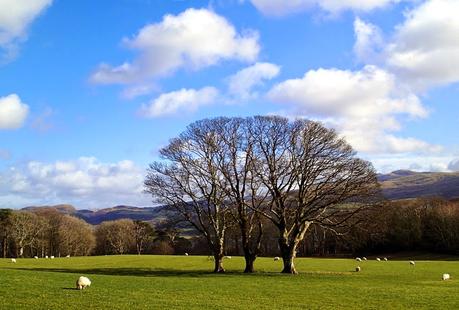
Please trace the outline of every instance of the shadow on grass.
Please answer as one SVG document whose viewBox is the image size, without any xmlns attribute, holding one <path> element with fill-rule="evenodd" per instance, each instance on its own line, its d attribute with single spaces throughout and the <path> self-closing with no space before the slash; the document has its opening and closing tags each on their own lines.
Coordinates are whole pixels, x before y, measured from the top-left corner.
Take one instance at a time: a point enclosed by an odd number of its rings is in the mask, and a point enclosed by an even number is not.
<svg viewBox="0 0 459 310">
<path fill-rule="evenodd" d="M 126 276 L 149 277 L 199 277 L 212 276 L 217 274 L 212 273 L 207 270 L 196 270 L 188 271 L 180 270 L 162 269 L 154 268 L 156 269 L 142 268 L 89 268 L 85 269 L 51 268 L 14 268 L 15 270 L 19 270 L 39 272 L 47 272 L 68 273 L 81 274 L 104 275 Z M 228 272 L 225 274 L 232 274 L 232 272 Z"/>
<path fill-rule="evenodd" d="M 10 269 L 18 270 L 40 272 L 46 272 L 67 273 L 93 275 L 105 275 L 124 276 L 147 277 L 182 277 L 199 278 L 221 276 L 240 276 L 249 277 L 253 276 L 272 277 L 294 277 L 298 275 L 283 274 L 279 272 L 258 271 L 253 273 L 246 274 L 241 271 L 227 271 L 224 273 L 214 273 L 207 270 L 178 270 L 157 268 L 153 269 L 145 268 L 104 268 L 82 269 L 52 268 L 12 268 Z M 353 271 L 349 272 L 307 271 L 298 274 L 304 276 L 315 276 L 319 275 L 336 276 L 349 275 L 356 272 Z"/>
</svg>

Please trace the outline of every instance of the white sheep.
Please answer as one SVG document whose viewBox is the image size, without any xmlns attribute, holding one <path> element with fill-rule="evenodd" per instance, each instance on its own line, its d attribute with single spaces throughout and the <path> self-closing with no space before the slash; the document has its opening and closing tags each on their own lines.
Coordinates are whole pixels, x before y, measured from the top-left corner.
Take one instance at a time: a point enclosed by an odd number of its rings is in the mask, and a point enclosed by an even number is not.
<svg viewBox="0 0 459 310">
<path fill-rule="evenodd" d="M 224 258 L 229 259 L 233 258 L 230 256 L 224 256 Z"/>
<path fill-rule="evenodd" d="M 442 279 L 445 281 L 450 279 L 450 275 L 448 274 L 443 274 Z"/>
<path fill-rule="evenodd" d="M 48 259 L 48 255 L 46 255 L 45 258 Z"/>
<path fill-rule="evenodd" d="M 12 263 L 16 263 L 17 262 L 15 258 L 12 258 L 11 261 Z"/>
<path fill-rule="evenodd" d="M 378 257 L 377 259 L 376 257 L 376 261 L 380 261 L 382 260 Z"/>
<path fill-rule="evenodd" d="M 280 257 L 274 257 L 274 261 L 279 261 L 280 259 Z"/>
<path fill-rule="evenodd" d="M 365 257 L 361 258 L 365 261 L 368 259 Z"/>
<path fill-rule="evenodd" d="M 362 259 L 358 257 L 357 256 L 356 261 L 361 262 L 362 260 Z"/>
<path fill-rule="evenodd" d="M 388 260 L 385 256 L 383 260 L 385 261 L 389 261 Z"/>
<path fill-rule="evenodd" d="M 54 256 L 50 256 L 51 260 L 52 259 L 56 258 Z"/>
<path fill-rule="evenodd" d="M 91 280 L 90 282 L 89 278 L 82 276 L 80 276 L 78 280 L 76 282 L 76 288 L 79 290 L 85 289 L 87 287 L 91 285 Z"/>
<path fill-rule="evenodd" d="M 66 257 L 66 258 L 70 258 L 71 257 L 69 253 Z"/>
<path fill-rule="evenodd" d="M 185 253 L 185 256 L 189 256 L 189 254 L 187 253 Z"/>
<path fill-rule="evenodd" d="M 359 266 L 357 266 L 355 270 L 356 272 L 360 272 L 361 271 L 361 267 Z"/>
<path fill-rule="evenodd" d="M 411 264 L 409 265 L 415 266 L 415 262 L 413 261 L 408 262 Z"/>
<path fill-rule="evenodd" d="M 34 259 L 38 259 L 38 256 L 34 256 Z"/>
</svg>

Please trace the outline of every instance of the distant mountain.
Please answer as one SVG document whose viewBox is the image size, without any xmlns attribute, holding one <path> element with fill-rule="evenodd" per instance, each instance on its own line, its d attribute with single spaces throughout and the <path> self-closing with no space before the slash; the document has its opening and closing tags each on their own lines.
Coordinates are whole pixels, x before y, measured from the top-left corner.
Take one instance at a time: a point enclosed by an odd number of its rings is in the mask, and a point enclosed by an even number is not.
<svg viewBox="0 0 459 310">
<path fill-rule="evenodd" d="M 80 218 L 91 224 L 96 225 L 102 223 L 100 222 L 126 218 L 151 222 L 153 224 L 160 222 L 166 218 L 170 218 L 175 215 L 175 211 L 169 206 L 145 207 L 121 206 L 96 210 L 78 210 L 70 205 L 57 205 L 55 206 L 34 206 L 23 208 L 23 210 L 32 211 L 32 212 L 40 210 L 41 211 L 48 209 L 53 209 L 65 214 L 69 214 Z"/>
<path fill-rule="evenodd" d="M 426 197 L 439 197 L 450 200 L 459 198 L 459 172 L 451 173 L 423 172 L 415 172 L 407 170 L 400 170 L 387 174 L 378 175 L 384 195 L 387 199 L 400 199 Z"/>
<path fill-rule="evenodd" d="M 454 199 L 459 200 L 459 172 L 453 173 L 417 172 L 406 170 L 398 170 L 387 174 L 382 174 L 378 175 L 378 180 L 380 181 L 383 194 L 386 198 L 391 200 L 424 197 L 439 197 L 450 200 Z M 63 204 L 54 206 L 33 206 L 24 208 L 23 210 L 34 211 L 44 211 L 47 209 L 53 209 L 65 214 L 70 214 L 83 219 L 89 223 L 95 225 L 99 224 L 104 221 L 115 220 L 125 218 L 147 221 L 154 224 L 175 216 L 176 212 L 172 207 L 168 206 L 147 207 L 121 206 L 96 210 L 77 210 L 72 205 Z"/>
</svg>

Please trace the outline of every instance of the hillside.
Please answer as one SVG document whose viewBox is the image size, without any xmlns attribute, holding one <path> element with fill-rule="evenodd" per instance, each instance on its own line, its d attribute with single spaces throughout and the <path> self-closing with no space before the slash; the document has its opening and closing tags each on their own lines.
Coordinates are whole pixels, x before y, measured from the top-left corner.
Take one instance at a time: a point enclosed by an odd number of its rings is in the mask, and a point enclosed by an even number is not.
<svg viewBox="0 0 459 310">
<path fill-rule="evenodd" d="M 58 205 L 54 206 L 34 206 L 23 208 L 23 210 L 32 211 L 50 209 L 54 209 L 65 214 L 70 214 L 80 218 L 91 224 L 96 225 L 104 221 L 115 220 L 125 218 L 147 221 L 153 224 L 160 222 L 165 219 L 173 216 L 174 212 L 171 208 L 167 206 L 147 207 L 143 208 L 130 206 L 118 206 L 96 210 L 78 210 L 70 205 Z"/>
<path fill-rule="evenodd" d="M 405 170 L 400 170 L 385 174 L 378 175 L 379 180 L 385 197 L 392 200 L 423 197 L 439 197 L 450 200 L 453 199 L 459 199 L 459 173 L 416 172 Z M 150 207 L 118 206 L 96 210 L 77 210 L 73 206 L 64 204 L 53 206 L 32 206 L 23 209 L 25 210 L 32 211 L 48 209 L 54 209 L 62 213 L 71 214 L 83 219 L 89 223 L 95 225 L 99 224 L 104 221 L 126 218 L 147 221 L 153 224 L 160 222 L 165 219 L 172 217 L 175 213 L 171 207 L 165 206 Z"/>
<path fill-rule="evenodd" d="M 459 172 L 453 173 L 421 172 L 416 172 L 404 170 L 400 170 L 387 174 L 377 176 L 380 181 L 384 196 L 389 199 L 400 199 L 424 197 L 439 197 L 450 200 L 451 199 L 459 198 Z"/>
</svg>

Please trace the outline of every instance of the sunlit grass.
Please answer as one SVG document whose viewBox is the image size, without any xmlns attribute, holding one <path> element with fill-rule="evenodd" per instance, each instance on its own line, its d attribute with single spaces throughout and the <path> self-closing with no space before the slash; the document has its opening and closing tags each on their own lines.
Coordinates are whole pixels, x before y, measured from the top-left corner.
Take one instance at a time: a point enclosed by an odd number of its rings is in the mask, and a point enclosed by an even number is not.
<svg viewBox="0 0 459 310">
<path fill-rule="evenodd" d="M 297 259 L 297 267 L 300 273 L 296 276 L 278 274 L 282 262 L 276 262 L 271 258 L 261 258 L 256 261 L 257 273 L 252 275 L 242 274 L 244 258 L 236 257 L 224 261 L 228 274 L 216 275 L 210 273 L 213 263 L 204 256 L 129 256 L 41 259 L 18 259 L 16 265 L 7 259 L 0 260 L 0 309 L 92 309 L 220 309 L 224 308 L 239 309 L 342 309 L 357 308 L 373 309 L 426 308 L 459 309 L 459 262 L 451 261 L 417 261 L 415 268 L 406 261 L 391 261 L 385 262 L 369 261 L 357 262 L 351 259 Z M 83 291 L 74 290 L 75 282 L 80 275 L 88 276 L 92 281 L 92 286 Z M 451 281 L 441 281 L 442 273 L 451 273 Z M 353 271 L 358 264 L 363 268 L 359 274 Z"/>
</svg>

